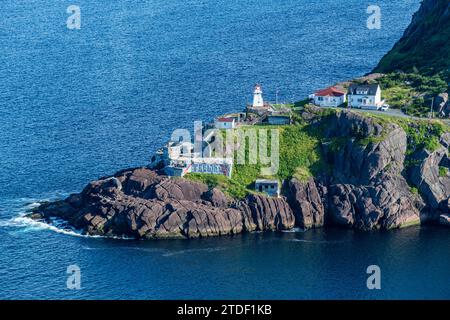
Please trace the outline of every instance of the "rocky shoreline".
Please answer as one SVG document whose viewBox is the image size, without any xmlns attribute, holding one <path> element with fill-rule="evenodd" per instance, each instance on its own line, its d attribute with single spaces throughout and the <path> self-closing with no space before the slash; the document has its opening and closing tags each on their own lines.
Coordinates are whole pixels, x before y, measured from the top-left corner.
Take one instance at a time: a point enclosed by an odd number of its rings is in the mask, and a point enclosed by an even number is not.
<svg viewBox="0 0 450 320">
<path fill-rule="evenodd" d="M 49 222 L 53 217 L 61 218 L 87 235 L 122 236 L 142 239 L 192 238 L 231 235 L 246 232 L 288 230 L 297 227 L 304 229 L 337 226 L 362 230 L 386 230 L 427 223 L 450 226 L 450 177 L 439 175 L 439 166 L 450 167 L 449 149 L 450 143 L 450 132 L 442 135 L 439 148 L 431 153 L 425 150 L 414 156 L 414 164 L 405 169 L 405 160 L 408 142 L 407 134 L 401 127 L 393 123 L 381 124 L 373 119 L 351 111 L 341 111 L 331 115 L 324 133 L 324 142 L 329 138 L 341 138 L 345 142 L 337 148 L 332 148 L 329 143 L 322 142 L 322 150 L 331 170 L 304 182 L 294 178 L 283 183 L 282 196 L 278 198 L 251 193 L 245 199 L 233 199 L 216 187 L 182 178 L 169 177 L 156 170 L 141 168 L 123 170 L 110 177 L 105 177 L 88 184 L 81 193 L 71 195 L 65 200 L 42 204 L 27 216 Z M 316 126 L 321 126 L 321 110 L 314 113 L 305 112 L 302 116 Z M 365 145 L 354 139 L 356 135 L 360 138 L 371 138 L 372 142 Z"/>
</svg>

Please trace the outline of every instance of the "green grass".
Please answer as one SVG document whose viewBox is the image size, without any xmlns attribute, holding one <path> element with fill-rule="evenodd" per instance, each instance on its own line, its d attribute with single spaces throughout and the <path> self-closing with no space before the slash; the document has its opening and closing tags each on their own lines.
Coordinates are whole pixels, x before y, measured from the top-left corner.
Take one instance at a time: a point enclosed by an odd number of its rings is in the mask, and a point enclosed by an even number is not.
<svg viewBox="0 0 450 320">
<path fill-rule="evenodd" d="M 432 97 L 444 92 L 448 91 L 448 86 L 442 74 L 438 74 L 431 76 L 427 76 L 416 73 L 408 73 L 392 72 L 378 79 L 378 82 L 382 88 L 382 96 L 393 109 L 400 109 L 405 113 L 409 115 L 421 117 L 427 117 L 430 111 L 432 102 Z"/>
<path fill-rule="evenodd" d="M 222 175 L 206 174 L 194 173 L 190 173 L 185 176 L 185 178 L 191 180 L 207 184 L 211 188 L 217 188 L 223 191 L 228 195 L 235 199 L 242 199 L 248 194 L 248 190 L 246 188 Z"/>
<path fill-rule="evenodd" d="M 279 170 L 274 176 L 261 176 L 261 165 L 259 161 L 255 164 L 248 164 L 248 146 L 246 146 L 246 164 L 237 164 L 236 156 L 231 179 L 220 175 L 196 174 L 188 174 L 186 178 L 205 183 L 212 187 L 217 187 L 235 199 L 241 199 L 250 193 L 256 193 L 253 189 L 255 180 L 259 178 L 277 179 L 281 181 L 295 177 L 301 181 L 305 181 L 322 172 L 329 172 L 329 167 L 324 160 L 321 150 L 321 142 L 328 142 L 331 151 L 341 149 L 352 137 L 337 137 L 323 141 L 323 133 L 329 123 L 327 117 L 341 111 L 329 108 L 318 110 L 310 109 L 321 117 L 320 126 L 309 125 L 306 121 L 298 119 L 295 125 L 271 126 L 261 125 L 242 127 L 240 129 L 256 129 L 259 137 L 260 130 L 278 129 L 280 133 L 279 156 Z M 405 167 L 414 165 L 412 154 L 418 151 L 425 149 L 432 152 L 440 147 L 439 138 L 444 132 L 450 131 L 450 127 L 438 120 L 418 120 L 393 116 L 385 114 L 368 114 L 364 115 L 370 117 L 377 123 L 387 128 L 389 123 L 397 124 L 406 131 L 408 139 L 408 148 L 405 163 Z M 357 132 L 353 136 L 358 144 L 365 146 L 374 143 L 380 142 L 386 137 L 387 131 L 376 137 L 360 137 Z M 236 134 L 236 130 L 221 130 L 225 142 L 225 134 Z M 270 147 L 270 133 L 268 143 Z M 272 152 L 269 147 L 268 154 Z M 304 110 L 308 110 L 307 104 Z"/>
<path fill-rule="evenodd" d="M 326 167 L 321 155 L 319 137 L 311 132 L 307 125 L 298 125 L 270 126 L 254 126 L 250 128 L 259 130 L 264 129 L 279 129 L 280 134 L 279 153 L 279 168 L 276 174 L 272 176 L 261 176 L 261 170 L 262 166 L 258 158 L 257 164 L 248 164 L 248 147 L 246 144 L 246 164 L 237 164 L 237 160 L 236 156 L 231 180 L 224 176 L 204 174 L 188 174 L 186 178 L 208 184 L 211 187 L 218 187 L 227 194 L 236 199 L 243 199 L 248 193 L 253 193 L 254 181 L 259 178 L 277 179 L 281 181 L 295 177 L 302 181 L 304 181 L 324 170 Z M 233 130 L 229 130 L 224 134 L 235 134 L 237 129 Z M 268 153 L 270 155 L 272 151 L 269 146 Z M 270 147 L 270 138 L 268 143 Z"/>
<path fill-rule="evenodd" d="M 449 169 L 445 167 L 440 166 L 439 169 L 439 176 L 442 177 L 447 177 L 449 172 Z"/>
<path fill-rule="evenodd" d="M 389 123 L 396 124 L 402 128 L 407 134 L 407 148 L 404 167 L 407 169 L 420 163 L 416 160 L 415 161 L 414 155 L 422 150 L 426 150 L 432 153 L 442 146 L 439 141 L 443 133 L 450 132 L 450 126 L 438 120 L 420 119 L 412 119 L 392 116 L 379 114 L 366 114 L 379 122 L 385 127 Z"/>
<path fill-rule="evenodd" d="M 294 103 L 293 108 L 295 110 L 303 109 L 305 106 L 311 102 L 311 99 L 307 98 L 307 99 L 302 100 Z"/>
</svg>

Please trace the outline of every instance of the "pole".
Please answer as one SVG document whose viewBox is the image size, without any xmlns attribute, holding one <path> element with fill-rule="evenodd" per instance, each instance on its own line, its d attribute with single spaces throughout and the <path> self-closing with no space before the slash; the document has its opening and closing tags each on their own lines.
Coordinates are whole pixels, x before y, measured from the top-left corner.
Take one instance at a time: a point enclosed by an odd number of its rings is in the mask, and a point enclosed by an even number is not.
<svg viewBox="0 0 450 320">
<path fill-rule="evenodd" d="M 433 118 L 433 109 L 434 101 L 434 97 L 432 97 L 432 100 L 430 108 L 430 119 Z"/>
<path fill-rule="evenodd" d="M 278 105 L 278 86 L 276 89 L 276 105 Z"/>
</svg>

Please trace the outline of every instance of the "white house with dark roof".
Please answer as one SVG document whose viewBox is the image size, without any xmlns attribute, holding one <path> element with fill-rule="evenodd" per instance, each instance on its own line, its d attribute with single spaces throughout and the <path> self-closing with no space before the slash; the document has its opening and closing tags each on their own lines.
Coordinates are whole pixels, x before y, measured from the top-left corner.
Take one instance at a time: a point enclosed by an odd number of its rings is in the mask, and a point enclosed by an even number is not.
<svg viewBox="0 0 450 320">
<path fill-rule="evenodd" d="M 352 84 L 348 90 L 348 106 L 352 108 L 356 108 L 376 110 L 380 109 L 384 103 L 381 98 L 381 87 L 377 84 Z"/>
</svg>

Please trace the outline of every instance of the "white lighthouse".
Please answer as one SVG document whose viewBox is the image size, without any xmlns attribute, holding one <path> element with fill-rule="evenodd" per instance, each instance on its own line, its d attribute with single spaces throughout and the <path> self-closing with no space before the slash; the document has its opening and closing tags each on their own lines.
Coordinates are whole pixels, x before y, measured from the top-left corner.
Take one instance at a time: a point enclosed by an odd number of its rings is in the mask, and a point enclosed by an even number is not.
<svg viewBox="0 0 450 320">
<path fill-rule="evenodd" d="M 264 103 L 262 95 L 262 89 L 260 84 L 256 84 L 255 87 L 253 94 L 253 105 L 251 105 L 255 108 L 259 108 L 264 106 Z"/>
</svg>

